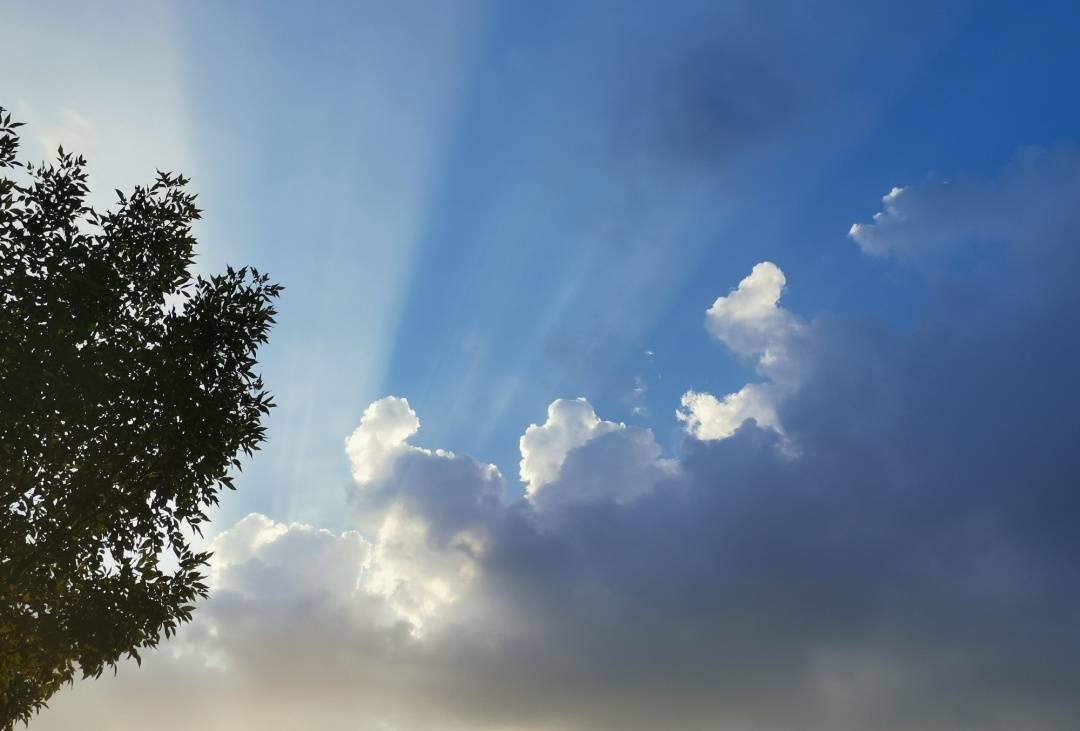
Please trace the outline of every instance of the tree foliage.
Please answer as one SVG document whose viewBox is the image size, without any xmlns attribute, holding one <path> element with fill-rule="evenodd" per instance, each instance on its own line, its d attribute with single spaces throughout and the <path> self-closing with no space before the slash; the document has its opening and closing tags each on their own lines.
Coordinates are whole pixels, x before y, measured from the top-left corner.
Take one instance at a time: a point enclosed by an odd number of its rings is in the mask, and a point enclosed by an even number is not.
<svg viewBox="0 0 1080 731">
<path fill-rule="evenodd" d="M 37 166 L 18 160 L 18 125 L 0 108 L 0 410 L 0 730 L 28 720 L 64 684 L 80 676 L 96 677 L 126 656 L 134 658 L 191 618 L 194 603 L 208 592 L 202 573 L 210 554 L 193 550 L 190 541 L 223 488 L 233 489 L 230 472 L 265 439 L 261 418 L 274 405 L 254 367 L 257 346 L 266 342 L 281 287 L 253 269 L 233 269 L 209 278 L 191 276 L 195 242 L 190 228 L 200 214 L 182 176 L 159 172 L 153 184 L 119 196 L 114 211 L 97 213 L 85 203 L 88 192 L 84 158 L 60 150 L 55 164 Z"/>
</svg>

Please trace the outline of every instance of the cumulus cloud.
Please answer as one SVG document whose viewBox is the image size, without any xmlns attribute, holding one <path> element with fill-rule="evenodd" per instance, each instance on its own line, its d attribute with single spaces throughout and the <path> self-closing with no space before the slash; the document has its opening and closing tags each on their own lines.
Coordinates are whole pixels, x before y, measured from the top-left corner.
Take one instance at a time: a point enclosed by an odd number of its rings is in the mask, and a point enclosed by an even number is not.
<svg viewBox="0 0 1080 731">
<path fill-rule="evenodd" d="M 444 605 L 454 601 L 476 571 L 475 563 L 487 547 L 488 513 L 499 506 L 505 483 L 497 467 L 439 449 L 433 451 L 407 443 L 420 427 L 420 420 L 406 399 L 390 396 L 375 402 L 365 409 L 359 426 L 345 441 L 355 483 L 350 498 L 360 523 L 374 533 L 372 561 L 364 573 L 364 588 L 383 598 L 394 612 L 417 632 Z"/>
<path fill-rule="evenodd" d="M 746 356 L 759 356 L 768 360 L 770 348 L 774 348 L 799 326 L 796 318 L 788 311 L 778 306 L 779 301 L 786 284 L 786 277 L 780 268 L 772 262 L 765 261 L 755 265 L 751 271 L 730 294 L 718 298 L 706 313 L 706 329 L 718 340 L 726 345 L 735 353 Z"/>
<path fill-rule="evenodd" d="M 768 381 L 748 384 L 738 391 L 719 398 L 711 394 L 690 390 L 683 395 L 677 417 L 690 435 L 702 440 L 716 440 L 730 437 L 745 421 L 753 419 L 758 426 L 784 433 L 776 409 L 777 401 L 799 385 L 799 366 L 791 360 L 789 351 L 806 332 L 806 324 L 792 313 L 778 305 L 787 281 L 783 271 L 774 263 L 766 261 L 755 265 L 750 273 L 727 295 L 719 297 L 706 312 L 705 327 L 710 334 L 738 355 L 756 358 L 756 369 Z"/>
<path fill-rule="evenodd" d="M 211 547 L 215 557 L 210 577 L 210 586 L 215 591 L 234 591 L 255 595 L 263 594 L 263 589 L 249 583 L 258 580 L 289 586 L 300 593 L 319 592 L 347 595 L 356 590 L 361 573 L 370 561 L 371 544 L 356 531 L 349 531 L 336 535 L 329 531 L 298 523 L 277 523 L 264 515 L 251 514 L 215 538 Z"/>
<path fill-rule="evenodd" d="M 545 485 L 557 479 L 561 467 L 569 451 L 581 446 L 600 435 L 625 427 L 620 424 L 600 420 L 588 402 L 583 398 L 557 400 L 548 407 L 547 419 L 543 425 L 531 424 L 519 441 L 521 454 L 520 475 L 530 495 L 534 494 Z"/>
<path fill-rule="evenodd" d="M 1080 715 L 1080 549 L 1073 518 L 1080 513 L 1080 455 L 1073 445 L 1080 394 L 1074 383 L 1080 344 L 1080 295 L 1064 286 L 1041 298 L 1023 280 L 973 277 L 941 287 L 910 331 L 896 332 L 874 321 L 818 316 L 808 323 L 778 307 L 784 279 L 778 268 L 762 266 L 714 308 L 721 339 L 743 357 L 758 357 L 781 433 L 756 417 L 720 438 L 689 438 L 675 457 L 664 457 L 650 432 L 603 420 L 586 400 L 557 401 L 521 441 L 526 498 L 507 501 L 498 470 L 471 458 L 413 445 L 421 421 L 403 399 L 386 399 L 367 409 L 347 447 L 357 481 L 348 499 L 361 529 L 337 534 L 251 515 L 215 539 L 214 594 L 179 638 L 135 669 L 63 692 L 34 728 L 70 728 L 92 713 L 112 729 L 143 728 L 150 712 L 157 728 L 343 728 L 652 731 L 656 728 L 833 731 L 1067 731 Z M 1029 257 L 1026 228 L 1005 230 L 999 245 L 1022 252 L 1033 277 L 1037 261 L 1073 262 L 1078 211 L 1066 187 L 1042 208 L 1059 223 L 1042 231 L 1038 246 L 1053 257 Z M 696 430 L 763 409 L 691 392 L 687 414 L 718 412 Z M 933 209 L 940 224 L 967 216 L 1022 217 L 1026 200 L 990 200 L 1000 211 L 943 206 Z M 1040 162 L 1049 171 L 1075 163 L 1065 151 Z M 760 362 L 764 353 L 782 345 L 782 362 Z"/>
<path fill-rule="evenodd" d="M 358 484 L 367 484 L 377 479 L 402 451 L 407 450 L 406 440 L 419 430 L 420 421 L 406 399 L 389 396 L 373 403 L 366 408 L 357 429 L 345 440 L 346 452 L 350 460 L 353 476 Z"/>
<path fill-rule="evenodd" d="M 759 427 L 780 430 L 775 408 L 775 395 L 768 384 L 748 384 L 738 391 L 719 399 L 710 393 L 689 391 L 682 396 L 681 403 L 682 409 L 677 412 L 677 418 L 684 423 L 688 433 L 703 441 L 723 439 L 729 437 L 747 420 L 753 419 Z"/>
<path fill-rule="evenodd" d="M 676 469 L 674 462 L 661 458 L 661 449 L 650 430 L 602 420 L 597 417 L 593 408 L 583 397 L 572 400 L 558 399 L 549 406 L 546 420 L 543 425 L 531 424 L 519 441 L 521 454 L 520 475 L 526 486 L 526 497 L 540 514 L 550 514 L 569 504 L 610 500 L 620 503 L 630 502 L 649 492 L 657 483 Z M 588 444 L 594 444 L 590 450 L 581 450 Z"/>
</svg>

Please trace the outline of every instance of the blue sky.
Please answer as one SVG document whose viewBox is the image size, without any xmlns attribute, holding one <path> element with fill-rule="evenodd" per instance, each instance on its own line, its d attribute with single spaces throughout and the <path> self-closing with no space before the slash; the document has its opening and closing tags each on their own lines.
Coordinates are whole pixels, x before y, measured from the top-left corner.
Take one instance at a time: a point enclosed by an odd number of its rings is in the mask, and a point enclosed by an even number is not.
<svg viewBox="0 0 1080 731">
<path fill-rule="evenodd" d="M 912 711 L 901 656 L 932 664 L 917 642 L 897 650 L 889 631 L 925 639 L 905 617 L 943 617 L 983 602 L 973 621 L 988 632 L 1023 609 L 1045 617 L 1075 651 L 1075 623 L 1056 614 L 1077 602 L 1075 576 L 1064 566 L 1077 549 L 1054 521 L 1072 463 L 1050 448 L 1075 431 L 1065 407 L 1077 401 L 1076 384 L 1061 383 L 1075 354 L 1077 302 L 1058 279 L 1074 260 L 1076 143 L 1080 140 L 1080 6 L 1073 2 L 754 3 L 753 2 L 398 2 L 106 4 L 12 3 L 0 39 L 3 67 L 26 69 L 6 79 L 1 102 L 37 131 L 35 156 L 55 142 L 86 148 L 96 189 L 130 186 L 164 166 L 190 173 L 202 207 L 200 271 L 252 263 L 286 285 L 279 322 L 259 361 L 277 401 L 266 445 L 213 518 L 224 568 L 234 569 L 301 523 L 330 531 L 337 557 L 363 535 L 383 564 L 365 563 L 371 593 L 406 570 L 377 539 L 411 524 L 392 511 L 413 505 L 431 526 L 452 512 L 476 546 L 499 545 L 525 578 L 512 583 L 497 560 L 477 570 L 482 591 L 440 594 L 447 558 L 431 559 L 428 604 L 387 603 L 416 629 L 444 602 L 520 637 L 490 615 L 514 591 L 536 599 L 515 614 L 541 638 L 554 620 L 537 607 L 582 600 L 533 548 L 553 542 L 614 596 L 634 596 L 624 571 L 655 569 L 620 536 L 710 532 L 654 495 L 670 481 L 692 496 L 717 475 L 765 486 L 806 482 L 830 499 L 795 503 L 837 531 L 837 513 L 867 516 L 862 529 L 909 519 L 922 548 L 867 539 L 848 548 L 897 572 L 900 599 L 858 627 L 888 628 L 814 654 L 828 680 L 863 698 L 898 694 L 887 718 L 853 705 L 815 715 L 824 728 L 965 728 L 927 688 L 925 716 Z M 831 532 L 806 529 L 736 491 L 727 503 L 686 498 L 703 511 L 786 535 L 832 591 L 783 596 L 825 616 L 865 617 L 839 597 L 888 595 L 855 558 L 832 565 Z M 730 545 L 702 537 L 701 551 L 744 550 L 751 563 L 719 572 L 768 604 L 773 579 L 799 573 L 783 547 L 771 554 L 734 523 Z M 521 516 L 431 508 L 425 486 L 432 476 L 539 514 L 535 543 L 506 527 Z M 490 715 L 424 696 L 426 705 L 480 728 L 496 728 L 523 708 L 529 729 L 542 713 L 514 694 L 529 683 L 572 696 L 566 687 L 509 673 L 506 707 L 492 702 Z M 763 394 L 752 425 L 733 434 L 682 400 L 688 394 Z M 397 670 L 438 694 L 484 694 L 442 681 L 426 662 L 451 646 L 494 683 L 506 668 L 450 643 Z M 941 575 L 984 576 L 1031 572 L 1045 583 L 1022 600 L 975 585 L 934 593 Z M 1076 707 L 1063 700 L 1036 718 L 1006 707 L 981 727 L 1052 729 Z M 573 700 L 555 728 L 633 728 L 625 719 Z M 575 512 L 548 525 L 572 486 L 623 513 Z M 431 720 L 379 707 L 387 728 L 427 728 Z M 995 500 L 986 514 L 1024 513 L 1031 523 L 983 522 L 981 484 Z M 923 506 L 909 489 L 949 530 L 923 536 Z M 1011 502 L 1020 484 L 1045 486 L 1026 507 Z M 1003 446 L 1012 456 L 991 469 L 974 457 Z M 883 487 L 879 499 L 836 495 L 861 484 Z M 717 596 L 656 580 L 652 589 L 703 595 L 706 608 Z M 835 626 L 807 619 L 812 637 L 836 639 Z M 974 707 L 998 691 L 991 677 L 970 698 Z M 993 657 L 1037 655 L 1037 639 Z M 800 716 L 797 709 L 753 727 L 778 728 Z M 1060 529 L 1057 554 L 1032 537 Z M 572 662 L 622 678 L 612 667 L 570 655 Z M 224 628 L 233 618 L 225 604 L 207 611 Z M 678 627 L 697 632 L 699 616 L 678 614 Z M 578 639 L 593 637 L 587 624 L 561 627 Z M 960 430 L 953 458 L 936 450 Z M 880 686 L 844 685 L 868 672 Z M 761 693 L 806 690 L 794 680 Z M 915 564 L 943 572 L 914 580 Z M 674 553 L 693 572 L 699 555 Z M 708 707 L 688 689 L 685 708 Z M 217 587 L 240 581 L 222 567 Z M 544 458 L 558 444 L 555 477 Z M 245 535 L 274 536 L 238 549 Z M 536 455 L 519 480 L 519 460 Z M 958 639 L 961 657 L 979 654 Z"/>
</svg>

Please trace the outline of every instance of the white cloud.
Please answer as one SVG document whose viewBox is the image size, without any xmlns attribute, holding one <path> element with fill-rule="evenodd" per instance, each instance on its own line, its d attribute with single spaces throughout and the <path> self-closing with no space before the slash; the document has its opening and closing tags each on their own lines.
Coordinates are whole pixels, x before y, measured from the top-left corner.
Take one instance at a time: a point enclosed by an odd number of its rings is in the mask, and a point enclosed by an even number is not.
<svg viewBox="0 0 1080 731">
<path fill-rule="evenodd" d="M 367 406 L 355 431 L 344 441 L 357 489 L 351 494 L 359 522 L 373 532 L 372 561 L 365 572 L 363 587 L 381 598 L 418 633 L 441 607 L 454 601 L 475 574 L 475 562 L 483 553 L 487 543 L 485 510 L 500 499 L 505 485 L 497 467 L 439 449 L 429 450 L 409 444 L 407 440 L 418 432 L 421 422 L 405 398 L 387 396 Z"/>
<path fill-rule="evenodd" d="M 360 424 L 345 441 L 346 452 L 351 464 L 353 477 L 360 484 L 370 483 L 385 473 L 399 455 L 407 448 L 406 441 L 419 430 L 420 421 L 406 399 L 392 396 L 387 396 L 369 405 L 364 411 Z"/>
<path fill-rule="evenodd" d="M 685 424 L 686 431 L 696 438 L 704 441 L 724 439 L 730 436 L 748 419 L 753 419 L 759 427 L 781 430 L 776 412 L 775 393 L 771 384 L 748 384 L 737 392 L 726 395 L 722 400 L 708 393 L 689 391 L 682 396 L 681 403 L 682 409 L 677 412 L 677 418 Z"/>
<path fill-rule="evenodd" d="M 377 533 L 372 561 L 364 581 L 365 589 L 383 598 L 396 615 L 410 624 L 414 632 L 419 634 L 427 621 L 446 605 L 457 600 L 478 572 L 476 560 L 486 549 L 486 532 L 481 525 L 456 531 L 444 545 L 432 539 L 432 527 L 427 517 L 415 515 L 398 505 L 386 515 Z"/>
<path fill-rule="evenodd" d="M 794 330 L 799 327 L 797 320 L 789 311 L 777 306 L 786 284 L 786 277 L 780 268 L 771 262 L 766 261 L 755 265 L 751 271 L 730 294 L 718 298 L 706 313 L 706 330 L 738 355 L 769 357 L 770 350 L 776 347 Z"/>
<path fill-rule="evenodd" d="M 328 592 L 340 597 L 348 597 L 358 589 L 361 573 L 370 562 L 372 545 L 356 531 L 346 531 L 340 534 L 298 523 L 278 523 L 261 514 L 253 513 L 242 519 L 231 528 L 218 535 L 210 545 L 214 555 L 210 585 L 213 592 L 239 592 L 254 596 L 264 595 L 271 587 L 251 584 L 255 581 L 264 581 L 294 593 Z"/>
<path fill-rule="evenodd" d="M 526 484 L 526 496 L 541 515 L 548 515 L 570 505 L 606 500 L 628 503 L 649 492 L 675 469 L 673 461 L 661 459 L 661 450 L 651 431 L 599 419 L 592 407 L 584 398 L 571 400 L 558 399 L 549 406 L 547 419 L 543 425 L 531 424 L 519 441 L 521 456 L 521 478 Z M 581 449 L 590 443 L 595 447 L 586 454 Z"/>
<path fill-rule="evenodd" d="M 721 398 L 705 392 L 687 391 L 681 399 L 681 409 L 675 413 L 688 433 L 701 440 L 716 440 L 728 438 L 748 419 L 754 419 L 760 427 L 784 433 L 776 411 L 776 401 L 796 388 L 800 382 L 799 367 L 788 352 L 796 339 L 805 335 L 808 328 L 799 318 L 778 305 L 786 284 L 786 276 L 775 263 L 765 261 L 756 265 L 730 294 L 718 298 L 706 313 L 705 327 L 708 332 L 738 355 L 756 357 L 756 369 L 770 381 L 763 383 L 752 383 Z"/>
<path fill-rule="evenodd" d="M 600 420 L 586 400 L 580 397 L 576 399 L 558 399 L 548 406 L 547 419 L 542 425 L 531 424 L 518 442 L 521 454 L 520 475 L 530 496 L 535 495 L 540 488 L 558 478 L 560 469 L 568 453 L 573 449 L 581 446 L 600 435 L 624 428 L 626 425 Z"/>
</svg>

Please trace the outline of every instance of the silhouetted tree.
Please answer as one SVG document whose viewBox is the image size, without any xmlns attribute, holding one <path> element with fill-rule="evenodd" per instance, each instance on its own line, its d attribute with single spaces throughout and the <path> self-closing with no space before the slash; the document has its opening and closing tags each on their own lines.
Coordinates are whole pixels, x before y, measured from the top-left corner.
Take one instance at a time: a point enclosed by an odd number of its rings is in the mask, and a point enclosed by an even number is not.
<svg viewBox="0 0 1080 731">
<path fill-rule="evenodd" d="M 0 393 L 0 730 L 28 720 L 63 685 L 76 677 L 96 677 L 126 656 L 139 660 L 139 649 L 153 647 L 191 617 L 194 602 L 208 593 L 202 573 L 210 554 L 193 550 L 189 542 L 223 487 L 232 488 L 230 472 L 265 439 L 261 418 L 273 404 L 254 368 L 256 347 L 266 341 L 281 287 L 248 267 L 207 278 L 191 276 L 194 241 L 190 227 L 200 214 L 182 176 L 159 172 L 155 183 L 120 197 L 114 211 L 100 214 L 87 206 L 85 160 L 60 149 L 56 164 L 36 166 L 17 160 L 19 124 L 0 111 Z"/>
</svg>

